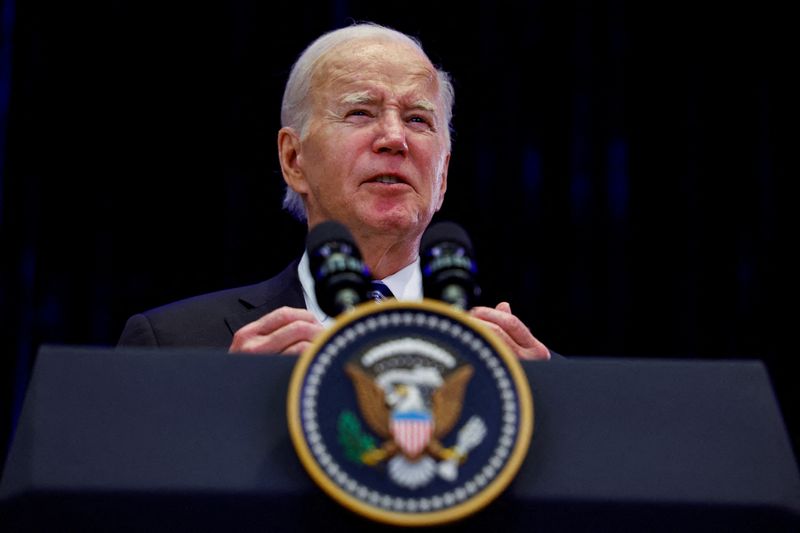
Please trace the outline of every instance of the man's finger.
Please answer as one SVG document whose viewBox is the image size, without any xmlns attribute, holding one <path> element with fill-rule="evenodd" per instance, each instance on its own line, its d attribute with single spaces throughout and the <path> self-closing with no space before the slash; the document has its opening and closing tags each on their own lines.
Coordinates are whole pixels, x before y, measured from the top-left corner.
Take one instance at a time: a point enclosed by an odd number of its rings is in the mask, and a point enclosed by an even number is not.
<svg viewBox="0 0 800 533">
<path fill-rule="evenodd" d="M 526 325 L 514 315 L 509 312 L 485 307 L 475 307 L 470 312 L 473 316 L 487 322 L 496 324 L 512 337 L 518 344 L 524 345 L 528 343 L 532 337 L 532 335 Z"/>
<path fill-rule="evenodd" d="M 517 317 L 511 313 L 510 305 L 506 302 L 502 302 L 495 308 L 478 306 L 470 310 L 470 314 L 487 325 L 500 336 L 503 341 L 510 347 L 519 358 L 526 359 L 549 359 L 550 355 L 546 346 L 533 336 L 528 327 Z"/>
<path fill-rule="evenodd" d="M 499 303 L 496 307 L 496 309 L 502 312 L 511 314 L 512 313 L 510 305 L 508 302 L 503 301 Z"/>
<path fill-rule="evenodd" d="M 282 307 L 271 312 L 257 320 L 244 326 L 235 333 L 228 352 L 263 353 L 288 353 L 291 349 L 294 354 L 299 344 L 304 342 L 309 343 L 325 328 L 316 319 L 313 314 L 306 310 L 287 307 Z"/>
<path fill-rule="evenodd" d="M 309 310 L 284 306 L 274 310 L 254 321 L 244 326 L 239 330 L 246 334 L 259 333 L 264 334 L 268 334 L 287 324 L 297 321 L 303 321 L 313 323 L 319 323 Z"/>
</svg>

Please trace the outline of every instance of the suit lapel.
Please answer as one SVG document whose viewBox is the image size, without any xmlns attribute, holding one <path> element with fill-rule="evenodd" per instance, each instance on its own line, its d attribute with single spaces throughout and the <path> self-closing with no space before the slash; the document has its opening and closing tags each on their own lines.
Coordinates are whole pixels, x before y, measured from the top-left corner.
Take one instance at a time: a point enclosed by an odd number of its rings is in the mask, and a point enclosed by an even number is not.
<svg viewBox="0 0 800 533">
<path fill-rule="evenodd" d="M 295 260 L 278 275 L 262 283 L 245 288 L 239 296 L 240 309 L 226 316 L 225 321 L 232 334 L 245 325 L 257 320 L 266 314 L 280 307 L 285 306 L 299 308 L 305 308 L 305 301 L 297 270 L 299 260 Z"/>
</svg>

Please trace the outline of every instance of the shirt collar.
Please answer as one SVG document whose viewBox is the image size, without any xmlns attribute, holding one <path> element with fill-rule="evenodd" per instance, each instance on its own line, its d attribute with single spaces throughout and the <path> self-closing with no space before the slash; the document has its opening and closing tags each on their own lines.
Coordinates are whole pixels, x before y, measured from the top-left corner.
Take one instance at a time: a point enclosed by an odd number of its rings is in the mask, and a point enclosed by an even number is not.
<svg viewBox="0 0 800 533">
<path fill-rule="evenodd" d="M 412 263 L 393 274 L 381 280 L 386 284 L 398 300 L 421 300 L 423 296 L 421 271 L 419 256 Z M 333 318 L 324 313 L 319 306 L 314 289 L 314 281 L 310 269 L 308 255 L 305 251 L 298 265 L 298 275 L 302 286 L 306 307 L 323 325 L 328 326 L 333 322 Z"/>
</svg>

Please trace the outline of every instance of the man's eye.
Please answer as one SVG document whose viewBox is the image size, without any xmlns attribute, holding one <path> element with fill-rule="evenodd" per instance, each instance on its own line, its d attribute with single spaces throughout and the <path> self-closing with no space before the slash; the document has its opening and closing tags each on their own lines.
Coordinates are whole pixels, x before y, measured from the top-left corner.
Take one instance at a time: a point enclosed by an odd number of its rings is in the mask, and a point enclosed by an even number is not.
<svg viewBox="0 0 800 533">
<path fill-rule="evenodd" d="M 416 115 L 409 117 L 408 121 L 415 124 L 419 124 L 424 125 L 431 126 L 431 124 L 430 120 L 425 117 L 417 115 Z"/>
<path fill-rule="evenodd" d="M 352 110 L 347 113 L 347 116 L 370 116 L 369 112 L 365 110 L 361 109 L 354 109 L 356 110 Z"/>
</svg>

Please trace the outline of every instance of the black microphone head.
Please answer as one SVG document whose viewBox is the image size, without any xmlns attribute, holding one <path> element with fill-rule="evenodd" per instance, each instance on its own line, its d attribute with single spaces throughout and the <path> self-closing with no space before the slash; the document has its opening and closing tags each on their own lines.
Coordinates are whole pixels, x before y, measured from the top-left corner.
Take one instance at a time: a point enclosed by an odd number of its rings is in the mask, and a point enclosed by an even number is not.
<svg viewBox="0 0 800 533">
<path fill-rule="evenodd" d="M 355 251 L 360 259 L 360 253 L 355 243 L 355 240 L 348 228 L 338 221 L 333 220 L 329 220 L 320 223 L 311 228 L 306 239 L 306 249 L 310 252 L 318 249 L 327 243 L 336 241 L 349 243 Z"/>
<path fill-rule="evenodd" d="M 426 297 L 442 300 L 461 309 L 468 309 L 476 304 L 480 294 L 480 288 L 477 282 L 477 267 L 473 258 L 472 243 L 466 231 L 459 225 L 453 222 L 445 221 L 430 226 L 422 236 L 420 249 L 423 290 Z"/>
<path fill-rule="evenodd" d="M 310 230 L 306 240 L 306 245 L 311 273 L 315 283 L 315 293 L 321 309 L 330 316 L 334 316 L 368 299 L 367 295 L 370 288 L 370 276 L 369 271 L 362 261 L 360 252 L 350 231 L 341 223 L 334 221 L 326 221 L 315 226 Z"/>
<path fill-rule="evenodd" d="M 440 243 L 445 242 L 449 242 L 458 244 L 463 247 L 468 255 L 472 256 L 472 243 L 465 229 L 456 223 L 451 221 L 441 221 L 433 224 L 426 229 L 421 239 L 420 250 L 427 250 Z"/>
</svg>

